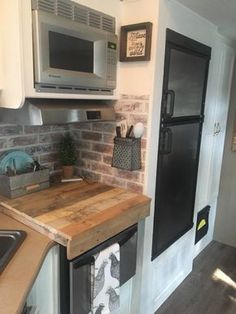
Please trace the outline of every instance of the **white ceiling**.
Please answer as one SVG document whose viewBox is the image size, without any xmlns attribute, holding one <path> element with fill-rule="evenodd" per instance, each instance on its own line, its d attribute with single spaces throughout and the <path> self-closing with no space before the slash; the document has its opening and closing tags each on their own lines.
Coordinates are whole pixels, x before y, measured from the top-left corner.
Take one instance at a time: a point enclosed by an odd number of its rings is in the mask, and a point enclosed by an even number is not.
<svg viewBox="0 0 236 314">
<path fill-rule="evenodd" d="M 195 12 L 208 20 L 219 27 L 219 33 L 233 40 L 236 40 L 236 0 L 177 0 L 177 1 Z"/>
</svg>

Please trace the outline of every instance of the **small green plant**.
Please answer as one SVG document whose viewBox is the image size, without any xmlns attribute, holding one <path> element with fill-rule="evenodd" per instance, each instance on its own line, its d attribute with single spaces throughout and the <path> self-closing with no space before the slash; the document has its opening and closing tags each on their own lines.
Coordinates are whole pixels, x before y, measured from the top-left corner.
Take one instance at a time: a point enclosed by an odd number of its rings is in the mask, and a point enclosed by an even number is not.
<svg viewBox="0 0 236 314">
<path fill-rule="evenodd" d="M 65 166 L 70 166 L 75 165 L 75 163 L 77 159 L 75 143 L 73 138 L 70 134 L 66 134 L 62 139 L 59 145 L 59 159 L 62 165 Z"/>
</svg>

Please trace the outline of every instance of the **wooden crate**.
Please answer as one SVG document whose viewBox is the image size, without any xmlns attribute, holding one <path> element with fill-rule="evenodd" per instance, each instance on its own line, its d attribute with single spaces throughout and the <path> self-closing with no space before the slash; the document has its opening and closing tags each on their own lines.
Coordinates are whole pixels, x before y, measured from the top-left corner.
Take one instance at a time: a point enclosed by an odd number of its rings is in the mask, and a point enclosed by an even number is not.
<svg viewBox="0 0 236 314">
<path fill-rule="evenodd" d="M 9 198 L 15 198 L 23 195 L 42 190 L 49 187 L 49 169 L 45 168 L 35 172 L 33 172 L 21 174 L 14 176 L 0 175 L 0 194 Z"/>
</svg>

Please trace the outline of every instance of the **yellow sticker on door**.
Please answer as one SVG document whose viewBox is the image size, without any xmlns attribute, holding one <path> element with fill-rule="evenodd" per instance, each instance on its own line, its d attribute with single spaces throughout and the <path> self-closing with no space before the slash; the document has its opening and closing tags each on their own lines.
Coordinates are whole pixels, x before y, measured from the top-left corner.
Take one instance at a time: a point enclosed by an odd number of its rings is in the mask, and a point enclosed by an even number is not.
<svg viewBox="0 0 236 314">
<path fill-rule="evenodd" d="M 204 219 L 202 219 L 198 225 L 197 231 L 198 229 L 198 231 L 206 225 L 206 220 Z"/>
</svg>

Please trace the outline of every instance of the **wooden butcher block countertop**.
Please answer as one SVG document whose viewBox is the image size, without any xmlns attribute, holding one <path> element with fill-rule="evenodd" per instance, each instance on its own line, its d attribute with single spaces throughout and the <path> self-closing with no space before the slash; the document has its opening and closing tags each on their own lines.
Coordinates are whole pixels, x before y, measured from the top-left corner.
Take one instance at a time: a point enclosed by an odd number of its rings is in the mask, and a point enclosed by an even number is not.
<svg viewBox="0 0 236 314">
<path fill-rule="evenodd" d="M 31 289 L 35 279 L 36 278 L 41 266 L 48 251 L 54 244 L 49 238 L 35 231 L 23 224 L 1 213 L 0 214 L 0 229 L 7 230 L 23 230 L 27 233 L 26 237 L 21 245 L 17 250 L 13 257 L 4 270 L 0 275 L 0 313 L 3 314 L 20 314 L 22 311 L 28 294 Z"/>
<path fill-rule="evenodd" d="M 102 242 L 113 236 L 149 215 L 150 208 L 150 199 L 143 195 L 131 192 L 125 189 L 108 186 L 100 183 L 90 183 L 84 182 L 67 183 L 63 183 L 45 190 L 31 194 L 15 199 L 0 198 L 0 203 L 4 208 L 4 213 L 22 222 L 40 232 L 46 235 L 53 240 L 67 247 L 67 255 L 68 259 L 72 259 L 76 257 Z"/>
</svg>

